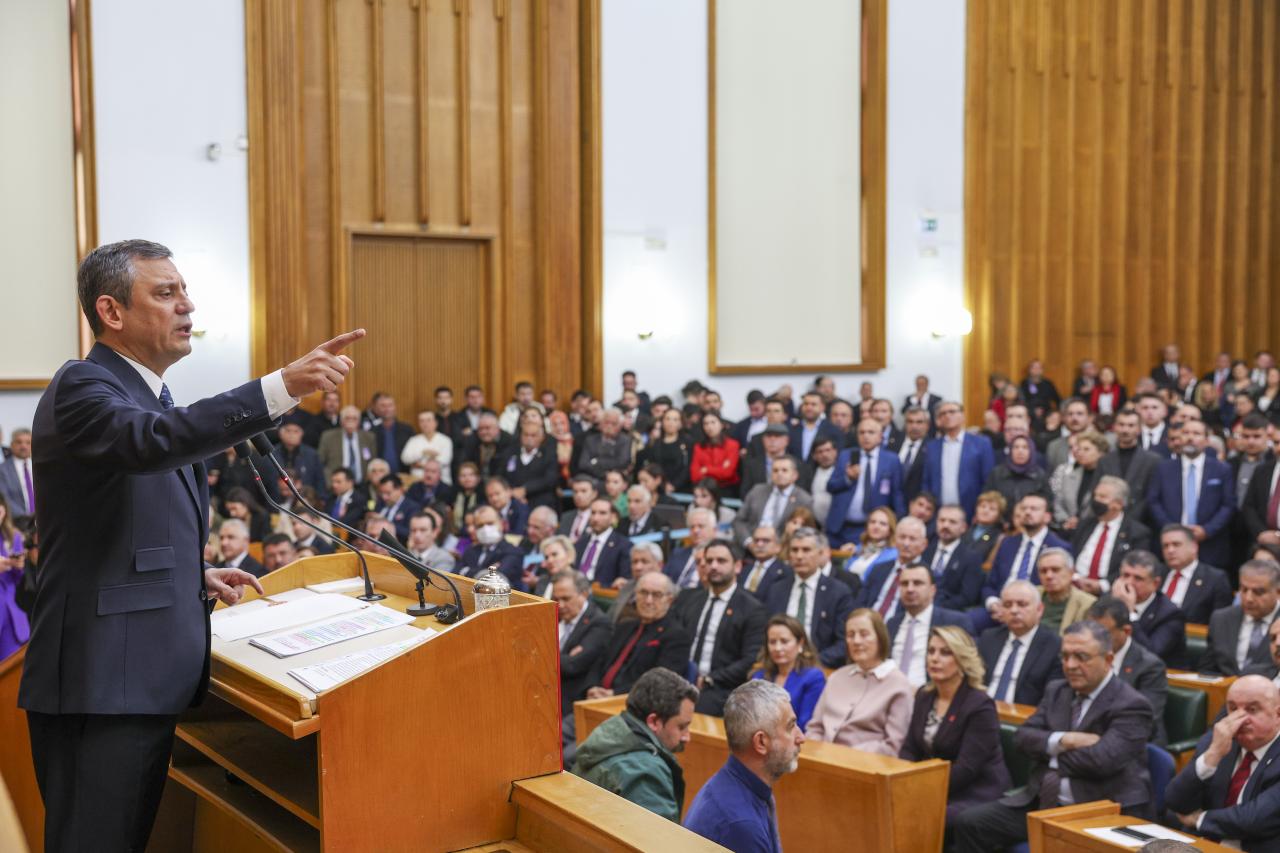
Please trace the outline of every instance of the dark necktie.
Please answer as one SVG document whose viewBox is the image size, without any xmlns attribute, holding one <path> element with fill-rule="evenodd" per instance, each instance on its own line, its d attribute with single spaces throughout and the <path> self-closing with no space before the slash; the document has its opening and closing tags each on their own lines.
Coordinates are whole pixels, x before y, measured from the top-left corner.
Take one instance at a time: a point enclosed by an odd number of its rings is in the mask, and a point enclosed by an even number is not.
<svg viewBox="0 0 1280 853">
<path fill-rule="evenodd" d="M 998 682 L 994 696 L 996 701 L 1013 701 L 1007 694 L 1012 681 L 1012 676 L 1016 666 L 1021 646 L 1021 639 L 1013 638 L 1011 648 Z"/>
<path fill-rule="evenodd" d="M 699 664 L 702 658 L 708 630 L 713 614 L 717 605 L 721 603 L 721 599 L 717 596 L 712 596 L 707 606 L 706 611 L 699 628 L 697 639 L 692 660 L 695 664 Z"/>
<path fill-rule="evenodd" d="M 601 681 L 601 686 L 606 689 L 611 689 L 617 676 L 629 658 L 640 638 L 645 627 L 645 623 L 639 623 L 635 632 L 621 651 L 619 655 L 609 667 Z"/>
<path fill-rule="evenodd" d="M 162 383 L 159 399 L 163 409 L 167 411 L 175 407 L 174 401 L 167 385 Z"/>
<path fill-rule="evenodd" d="M 1244 755 L 1238 767 L 1231 778 L 1225 802 L 1225 807 L 1229 808 L 1234 806 L 1238 803 L 1240 795 L 1248 781 L 1255 758 L 1253 751 L 1247 751 Z"/>
</svg>

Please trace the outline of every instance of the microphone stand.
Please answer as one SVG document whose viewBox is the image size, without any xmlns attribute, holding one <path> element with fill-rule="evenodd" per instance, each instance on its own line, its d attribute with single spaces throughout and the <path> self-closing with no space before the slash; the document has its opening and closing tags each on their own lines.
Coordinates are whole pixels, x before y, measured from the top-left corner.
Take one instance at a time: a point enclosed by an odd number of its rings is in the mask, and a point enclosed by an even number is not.
<svg viewBox="0 0 1280 853">
<path fill-rule="evenodd" d="M 295 499 L 306 509 L 318 517 L 325 518 L 339 528 L 366 542 L 383 548 L 422 584 L 431 583 L 430 576 L 436 576 L 444 580 L 453 594 L 455 604 L 442 606 L 436 610 L 436 620 L 444 624 L 451 624 L 463 618 L 464 610 L 459 590 L 447 573 L 423 563 L 412 556 L 389 531 L 383 531 L 383 535 L 376 539 L 330 515 L 319 510 L 307 502 L 283 467 L 273 454 L 273 446 L 262 432 L 249 439 L 255 449 L 271 463 Z M 422 609 L 426 608 L 423 590 L 419 589 L 419 597 Z"/>
<path fill-rule="evenodd" d="M 385 595 L 374 592 L 366 560 L 362 551 L 339 537 L 327 532 L 322 528 L 278 503 L 272 498 L 263 481 L 261 475 L 252 458 L 252 451 L 248 443 L 242 442 L 233 447 L 237 456 L 245 460 L 253 472 L 259 491 L 271 507 L 300 522 L 322 535 L 352 551 L 360 562 L 365 589 L 364 594 L 357 596 L 362 601 L 375 601 L 385 599 Z"/>
</svg>

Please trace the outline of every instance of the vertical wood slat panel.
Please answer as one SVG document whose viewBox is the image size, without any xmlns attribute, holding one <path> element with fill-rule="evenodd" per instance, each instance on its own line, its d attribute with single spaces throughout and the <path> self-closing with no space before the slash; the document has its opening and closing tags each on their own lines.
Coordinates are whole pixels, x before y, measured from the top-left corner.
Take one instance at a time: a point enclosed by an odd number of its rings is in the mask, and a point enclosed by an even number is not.
<svg viewBox="0 0 1280 853">
<path fill-rule="evenodd" d="M 1280 10 L 1264 0 L 1098 0 L 1081 5 L 985 1 L 969 3 L 966 114 L 966 301 L 975 314 L 975 330 L 966 343 L 966 387 L 971 422 L 986 403 L 988 370 L 1020 375 L 1028 360 L 1039 356 L 1061 387 L 1070 385 L 1078 361 L 1086 356 L 1115 365 L 1129 387 L 1147 373 L 1165 342 L 1178 342 L 1188 363 L 1200 373 L 1219 349 L 1243 355 L 1268 345 L 1280 305 L 1269 289 L 1280 276 L 1280 255 L 1269 244 L 1280 237 L 1280 219 L 1275 212 L 1279 110 L 1271 91 L 1280 77 L 1275 42 L 1280 33 Z"/>
<path fill-rule="evenodd" d="M 459 189 L 459 216 L 461 224 L 470 226 L 472 217 L 471 201 L 471 130 L 470 61 L 470 0 L 454 0 L 454 10 L 456 18 L 456 63 L 459 169 L 458 173 Z"/>
<path fill-rule="evenodd" d="M 383 0 L 367 0 L 370 10 L 370 98 L 372 106 L 371 135 L 373 196 L 374 202 L 372 217 L 373 221 L 382 222 L 386 220 L 386 135 L 383 36 Z"/>
<path fill-rule="evenodd" d="M 419 224 L 427 225 L 430 221 L 430 161 L 428 96 L 429 92 L 428 57 L 429 29 L 428 0 L 410 0 L 415 14 L 415 99 L 416 122 L 417 210 Z"/>
</svg>

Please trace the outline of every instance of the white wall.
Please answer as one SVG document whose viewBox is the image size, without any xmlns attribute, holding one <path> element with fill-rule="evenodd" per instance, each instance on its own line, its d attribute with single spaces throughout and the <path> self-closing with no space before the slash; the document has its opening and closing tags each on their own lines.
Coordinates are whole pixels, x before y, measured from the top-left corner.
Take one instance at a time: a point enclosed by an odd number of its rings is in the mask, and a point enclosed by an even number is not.
<svg viewBox="0 0 1280 853">
<path fill-rule="evenodd" d="M 767 392 L 788 381 L 798 393 L 812 382 L 813 374 L 711 377 L 707 373 L 707 191 L 706 4 L 677 0 L 604 0 L 602 58 L 604 253 L 604 364 L 607 400 L 618 397 L 621 370 L 636 369 L 643 389 L 674 396 L 686 380 L 696 377 L 723 393 L 728 415 L 742 414 L 747 390 L 758 387 Z M 871 375 L 837 374 L 838 392 L 853 397 L 861 380 L 868 379 L 897 402 L 912 390 L 914 375 L 927 372 L 937 393 L 961 394 L 962 348 L 959 338 L 933 339 L 934 315 L 960 309 L 963 290 L 962 245 L 964 61 L 965 35 L 964 4 L 949 0 L 892 0 L 888 25 L 887 369 Z M 920 218 L 934 215 L 941 226 L 933 237 L 922 237 Z M 792 288 L 779 298 L 798 298 Z"/>
<path fill-rule="evenodd" d="M 193 341 L 193 353 L 166 373 L 165 379 L 179 405 L 219 392 L 249 379 L 250 331 L 247 157 L 236 142 L 247 133 L 243 3 L 194 4 L 167 0 L 108 0 L 94 3 L 92 10 L 99 241 L 105 243 L 138 236 L 168 245 L 195 301 L 194 328 L 207 334 Z M 223 147 L 220 160 L 207 159 L 206 146 L 216 142 Z"/>
</svg>

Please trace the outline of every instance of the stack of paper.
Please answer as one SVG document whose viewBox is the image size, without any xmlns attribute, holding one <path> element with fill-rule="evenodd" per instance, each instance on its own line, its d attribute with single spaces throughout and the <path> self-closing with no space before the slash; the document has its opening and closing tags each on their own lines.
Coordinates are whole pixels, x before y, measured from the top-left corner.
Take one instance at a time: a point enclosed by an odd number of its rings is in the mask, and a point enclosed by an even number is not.
<svg viewBox="0 0 1280 853">
<path fill-rule="evenodd" d="M 355 598 L 337 594 L 325 594 L 302 597 L 273 606 L 267 601 L 260 599 L 225 609 L 226 614 L 215 623 L 212 630 L 222 639 L 229 642 L 320 620 L 339 614 L 359 610 L 365 603 Z"/>
<path fill-rule="evenodd" d="M 341 614 L 325 620 L 250 639 L 250 645 L 260 648 L 278 657 L 288 657 L 389 628 L 410 623 L 414 620 L 412 616 L 377 605 L 364 606 L 359 600 L 345 599 L 363 607 L 358 612 Z"/>
<path fill-rule="evenodd" d="M 414 637 L 342 656 L 321 663 L 289 670 L 289 674 L 315 693 L 328 690 L 409 648 L 435 636 L 437 632 L 426 628 Z"/>
</svg>

